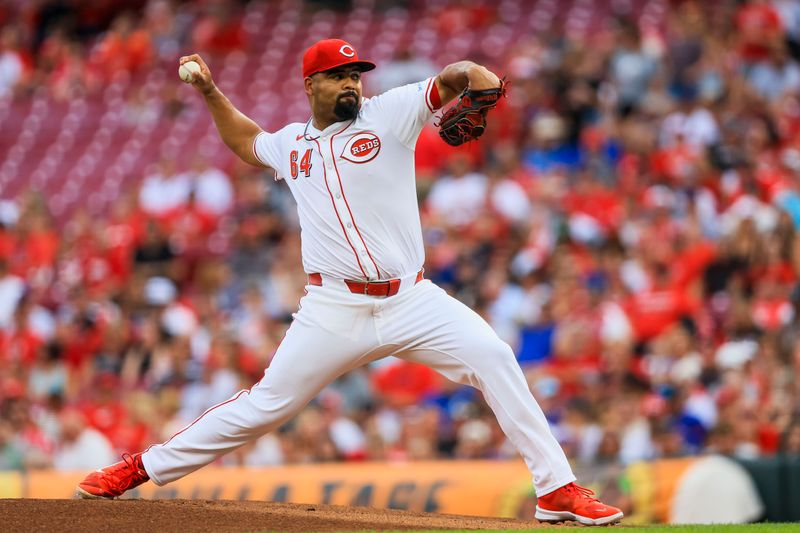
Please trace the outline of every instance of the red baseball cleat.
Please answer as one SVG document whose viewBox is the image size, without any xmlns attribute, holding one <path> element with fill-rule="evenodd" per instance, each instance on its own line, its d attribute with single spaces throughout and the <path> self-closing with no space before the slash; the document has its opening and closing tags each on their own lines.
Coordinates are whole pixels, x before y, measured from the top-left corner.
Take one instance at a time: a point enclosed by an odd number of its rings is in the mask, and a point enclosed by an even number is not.
<svg viewBox="0 0 800 533">
<path fill-rule="evenodd" d="M 140 485 L 149 479 L 141 460 L 141 453 L 131 455 L 126 453 L 122 455 L 122 461 L 91 473 L 76 487 L 76 495 L 81 498 L 88 499 L 113 499 L 120 496 L 126 491 Z"/>
<path fill-rule="evenodd" d="M 540 521 L 552 522 L 568 520 L 574 520 L 586 525 L 605 525 L 619 521 L 623 516 L 623 512 L 616 507 L 605 505 L 594 497 L 594 492 L 574 483 L 570 483 L 539 498 L 536 507 L 535 518 Z"/>
</svg>

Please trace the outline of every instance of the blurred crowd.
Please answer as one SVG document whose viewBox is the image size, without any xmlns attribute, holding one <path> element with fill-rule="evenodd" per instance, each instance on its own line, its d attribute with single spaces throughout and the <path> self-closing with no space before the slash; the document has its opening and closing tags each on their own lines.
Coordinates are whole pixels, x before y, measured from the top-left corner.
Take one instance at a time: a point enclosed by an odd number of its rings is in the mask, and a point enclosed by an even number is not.
<svg viewBox="0 0 800 533">
<path fill-rule="evenodd" d="M 171 2 L 167 0 L 105 0 L 101 2 L 83 2 L 75 0 L 48 0 L 30 1 L 10 0 L 0 5 L 0 96 L 30 92 L 45 85 L 55 100 L 67 100 L 78 95 L 97 93 L 120 73 L 136 74 L 163 60 L 174 61 L 187 46 L 214 53 L 234 50 L 244 45 L 244 33 L 240 16 L 232 3 L 216 1 L 206 2 Z"/>
<path fill-rule="evenodd" d="M 496 59 L 467 56 L 509 76 L 511 96 L 490 115 L 490 127 L 481 141 L 457 150 L 444 145 L 431 124 L 422 132 L 416 156 L 426 255 L 425 275 L 481 314 L 514 349 L 535 395 L 570 458 L 581 464 L 614 463 L 715 452 L 743 458 L 800 453 L 800 125 L 800 1 L 676 1 L 652 25 L 617 12 L 599 30 L 580 36 L 558 28 L 532 33 Z M 259 380 L 291 320 L 307 280 L 300 265 L 298 220 L 288 190 L 269 173 L 239 163 L 220 167 L 198 155 L 183 169 L 167 158 L 152 168 L 99 219 L 83 211 L 57 222 L 36 190 L 0 201 L 0 469 L 53 468 L 68 470 L 93 468 L 166 439 L 206 410 Z M 426 368 L 390 358 L 342 376 L 283 428 L 219 460 L 221 464 L 270 465 L 296 462 L 516 457 L 479 392 L 446 381 Z M 118 69 L 135 71 L 160 56 L 172 60 L 188 41 L 198 50 L 239 47 L 240 20 L 222 2 L 174 3 L 158 0 L 136 3 L 124 14 L 94 6 L 72 18 L 53 15 L 70 2 L 23 2 L 0 12 L 0 93 L 26 99 L 29 89 L 46 83 L 54 99 L 101 84 Z M 404 52 L 372 74 L 374 92 L 436 73 L 429 59 Z M 492 7 L 472 8 L 467 1 L 440 10 L 440 29 L 487 23 L 497 16 Z"/>
</svg>

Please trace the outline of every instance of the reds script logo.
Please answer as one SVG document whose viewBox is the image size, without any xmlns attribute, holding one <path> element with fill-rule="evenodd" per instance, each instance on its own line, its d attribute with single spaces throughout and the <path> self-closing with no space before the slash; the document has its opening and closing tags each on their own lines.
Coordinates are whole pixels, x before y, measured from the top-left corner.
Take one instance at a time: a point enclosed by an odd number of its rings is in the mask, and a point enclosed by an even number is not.
<svg viewBox="0 0 800 533">
<path fill-rule="evenodd" d="M 371 161 L 378 155 L 381 145 L 380 139 L 374 133 L 368 132 L 364 132 L 352 136 L 346 144 L 340 157 L 351 162 L 361 164 Z"/>
<path fill-rule="evenodd" d="M 339 51 L 343 56 L 348 57 L 352 57 L 355 55 L 355 51 L 350 45 L 346 44 L 339 49 Z"/>
</svg>

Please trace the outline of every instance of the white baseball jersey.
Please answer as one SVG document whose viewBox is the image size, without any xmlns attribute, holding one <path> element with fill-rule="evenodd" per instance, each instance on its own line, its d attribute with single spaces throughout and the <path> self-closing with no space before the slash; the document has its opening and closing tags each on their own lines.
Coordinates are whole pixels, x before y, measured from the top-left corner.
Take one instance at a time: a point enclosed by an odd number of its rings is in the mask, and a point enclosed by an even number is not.
<svg viewBox="0 0 800 533">
<path fill-rule="evenodd" d="M 415 185 L 414 148 L 420 132 L 435 110 L 432 100 L 439 102 L 433 77 L 424 81 L 397 88 L 372 98 L 364 99 L 357 119 L 334 123 L 321 132 L 310 123 L 293 123 L 274 133 L 261 132 L 254 141 L 254 152 L 259 161 L 276 170 L 278 179 L 286 181 L 298 205 L 304 269 L 309 273 L 322 273 L 336 278 L 378 280 L 403 277 L 420 270 L 425 261 Z"/>
</svg>

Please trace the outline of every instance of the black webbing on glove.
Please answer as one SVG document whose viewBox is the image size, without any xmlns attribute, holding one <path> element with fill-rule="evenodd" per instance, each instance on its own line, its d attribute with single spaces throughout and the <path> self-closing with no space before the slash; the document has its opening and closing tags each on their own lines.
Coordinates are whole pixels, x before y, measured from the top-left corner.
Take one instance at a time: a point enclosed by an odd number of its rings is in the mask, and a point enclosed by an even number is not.
<svg viewBox="0 0 800 533">
<path fill-rule="evenodd" d="M 479 138 L 484 132 L 486 125 L 486 117 L 489 110 L 497 106 L 498 101 L 506 94 L 506 82 L 503 78 L 499 88 L 480 90 L 474 90 L 467 88 L 462 92 L 456 104 L 444 113 L 437 124 L 440 135 L 445 142 L 453 146 L 458 146 L 466 142 Z"/>
</svg>

